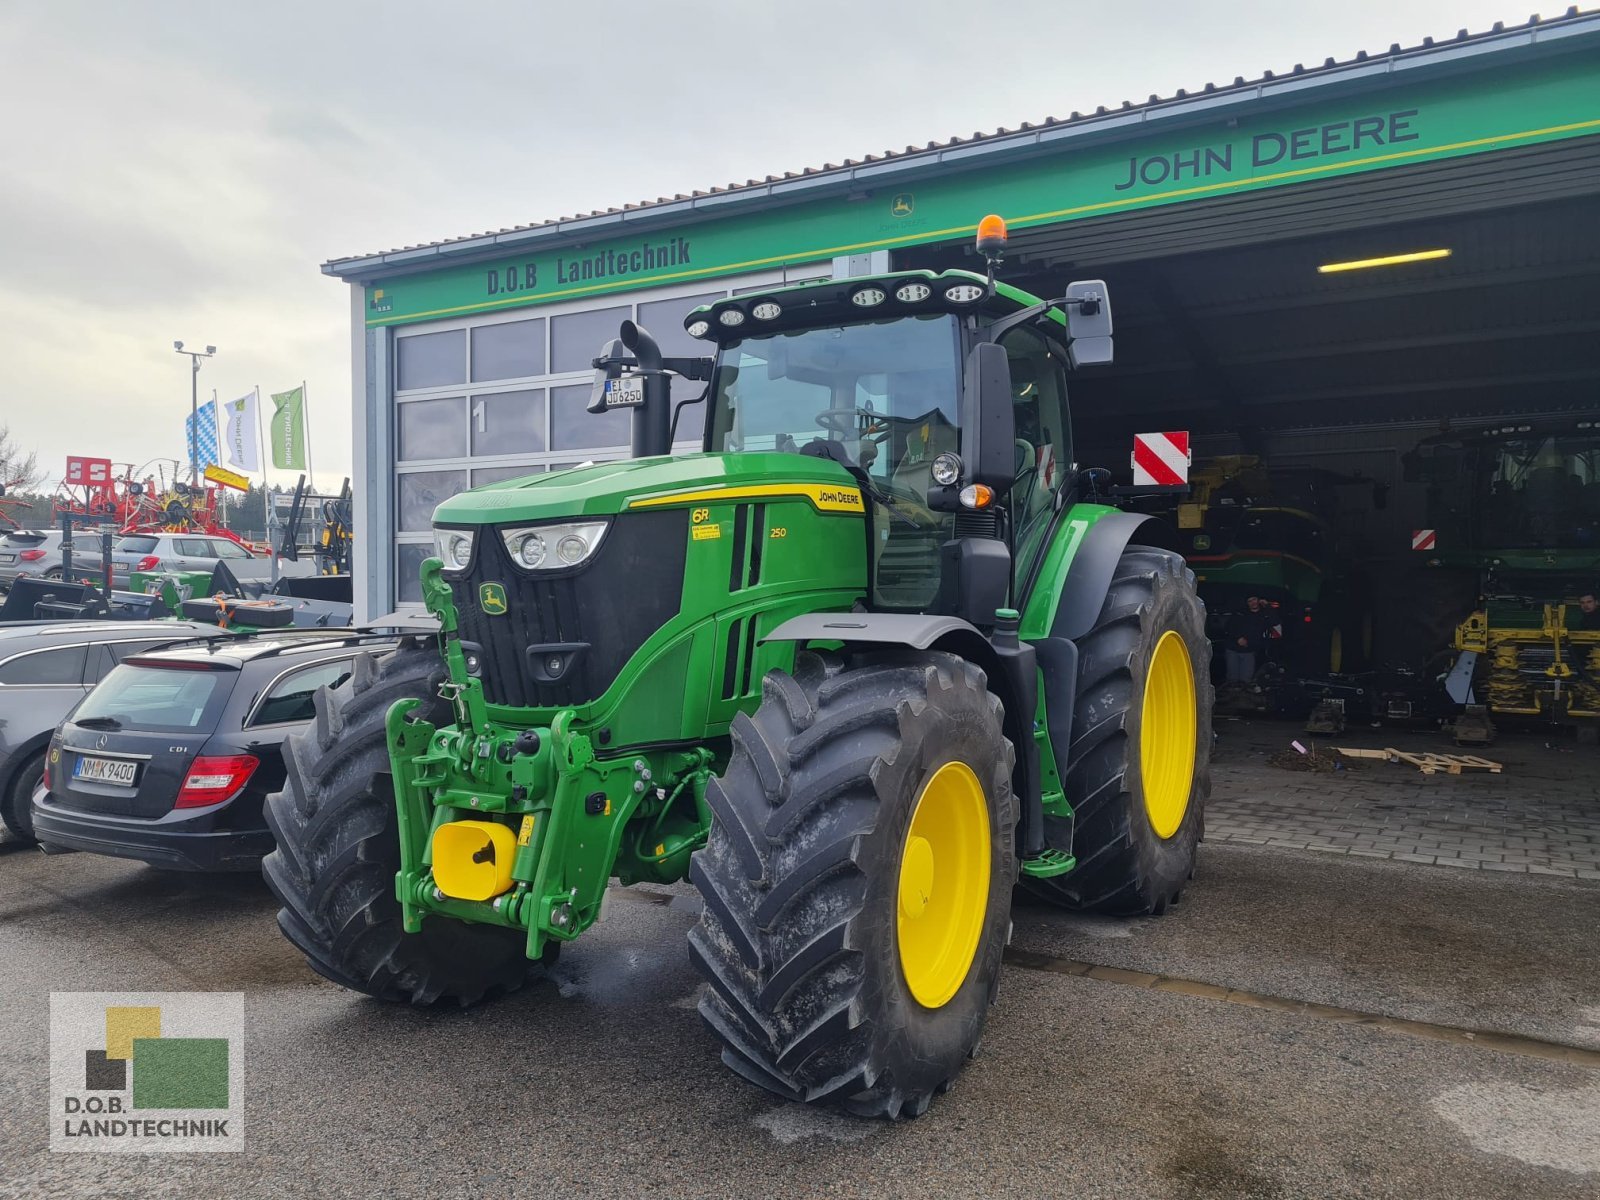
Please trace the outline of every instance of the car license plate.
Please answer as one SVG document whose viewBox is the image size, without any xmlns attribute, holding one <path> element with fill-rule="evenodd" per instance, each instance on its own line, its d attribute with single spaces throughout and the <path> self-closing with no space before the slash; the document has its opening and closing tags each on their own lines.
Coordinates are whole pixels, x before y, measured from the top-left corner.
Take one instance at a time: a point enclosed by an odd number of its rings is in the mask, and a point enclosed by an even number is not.
<svg viewBox="0 0 1600 1200">
<path fill-rule="evenodd" d="M 605 380 L 604 399 L 607 408 L 641 406 L 644 402 L 644 378 L 639 376 L 627 376 L 618 378 Z"/>
<path fill-rule="evenodd" d="M 4 553 L 0 553 L 0 562 L 8 563 L 15 562 L 16 558 L 15 554 Z"/>
<path fill-rule="evenodd" d="M 136 761 L 83 756 L 77 760 L 74 769 L 74 778 L 90 782 L 97 782 L 131 786 L 134 782 L 138 765 Z"/>
</svg>

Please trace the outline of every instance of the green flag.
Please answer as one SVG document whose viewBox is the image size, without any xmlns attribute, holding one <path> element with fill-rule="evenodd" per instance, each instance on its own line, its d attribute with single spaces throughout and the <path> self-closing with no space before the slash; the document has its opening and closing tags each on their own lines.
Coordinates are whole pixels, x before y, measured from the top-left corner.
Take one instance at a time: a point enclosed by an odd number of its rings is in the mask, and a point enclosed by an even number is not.
<svg viewBox="0 0 1600 1200">
<path fill-rule="evenodd" d="M 302 470 L 306 468 L 305 422 L 304 417 L 304 388 L 298 387 L 287 392 L 270 396 L 276 409 L 270 423 L 271 458 L 274 468 Z"/>
</svg>

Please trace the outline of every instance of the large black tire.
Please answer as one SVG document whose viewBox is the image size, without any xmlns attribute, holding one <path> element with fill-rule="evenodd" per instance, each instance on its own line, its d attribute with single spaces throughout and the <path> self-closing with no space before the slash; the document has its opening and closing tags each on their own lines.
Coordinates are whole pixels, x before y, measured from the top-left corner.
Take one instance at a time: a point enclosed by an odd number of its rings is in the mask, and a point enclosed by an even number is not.
<svg viewBox="0 0 1600 1200">
<path fill-rule="evenodd" d="M 854 660 L 845 670 L 807 652 L 798 656 L 796 673 L 769 672 L 756 715 L 736 717 L 728 772 L 707 789 L 714 818 L 707 848 L 695 854 L 690 875 L 706 901 L 700 923 L 690 934 L 690 958 L 709 983 L 699 1012 L 722 1045 L 723 1062 L 749 1080 L 791 1100 L 837 1104 L 861 1116 L 918 1116 L 974 1053 L 998 983 L 1016 870 L 1012 747 L 1002 733 L 1002 709 L 980 669 L 949 654 L 905 652 Z M 972 961 L 947 1002 L 926 1008 L 913 996 L 902 969 L 899 944 L 900 869 L 914 810 L 932 773 L 951 762 L 967 764 L 982 789 L 989 827 L 987 900 Z"/>
<path fill-rule="evenodd" d="M 385 732 L 385 716 L 393 703 L 406 697 L 423 699 L 419 715 L 437 725 L 451 721 L 450 707 L 437 697 L 444 667 L 435 648 L 420 642 L 381 656 L 359 655 L 349 680 L 335 689 L 322 688 L 315 697 L 316 720 L 285 741 L 285 789 L 267 797 L 266 820 L 278 847 L 263 860 L 264 877 L 282 905 L 277 918 L 282 931 L 306 956 L 311 967 L 330 981 L 380 999 L 425 1005 L 444 1000 L 464 1006 L 522 985 L 529 970 L 524 936 L 514 931 L 430 915 L 418 933 L 406 934 L 394 886 L 400 860 L 397 821 Z"/>
<path fill-rule="evenodd" d="M 1063 906 L 1115 915 L 1160 914 L 1177 901 L 1194 872 L 1198 842 L 1203 837 L 1204 805 L 1209 794 L 1214 690 L 1207 674 L 1212 652 L 1205 631 L 1205 613 L 1190 572 L 1179 554 L 1134 544 L 1124 551 L 1093 629 L 1078 642 L 1079 666 L 1074 697 L 1047 697 L 1048 703 L 1073 703 L 1073 743 L 1062 785 L 1076 817 L 1071 823 L 1047 817 L 1046 830 L 1053 846 L 1070 847 L 1078 860 L 1076 870 L 1060 877 L 1024 880 L 1029 891 Z M 1158 642 L 1167 631 L 1177 632 L 1188 651 L 1195 684 L 1195 753 L 1187 804 L 1177 829 L 1164 838 L 1157 833 L 1146 807 L 1140 753 L 1147 669 Z"/>
<path fill-rule="evenodd" d="M 26 844 L 35 844 L 37 840 L 33 831 L 31 800 L 33 792 L 42 778 L 45 764 L 45 752 L 40 750 L 24 761 L 13 779 L 6 795 L 0 798 L 0 819 L 16 841 Z"/>
</svg>

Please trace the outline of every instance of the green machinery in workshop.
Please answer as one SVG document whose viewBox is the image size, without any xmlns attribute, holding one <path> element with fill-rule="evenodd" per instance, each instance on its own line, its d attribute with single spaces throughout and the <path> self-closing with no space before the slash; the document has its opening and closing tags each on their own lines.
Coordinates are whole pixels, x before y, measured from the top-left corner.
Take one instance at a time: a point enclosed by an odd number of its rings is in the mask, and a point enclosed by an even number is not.
<svg viewBox="0 0 1600 1200">
<path fill-rule="evenodd" d="M 1578 599 L 1600 589 L 1600 427 L 1592 420 L 1532 420 L 1486 429 L 1440 434 L 1423 441 L 1404 461 L 1408 481 L 1427 484 L 1426 575 L 1458 656 L 1446 686 L 1456 703 L 1485 705 L 1494 714 L 1594 729 L 1600 722 L 1600 628 L 1585 627 Z"/>
<path fill-rule="evenodd" d="M 1195 575 L 1215 635 L 1225 628 L 1230 616 L 1246 609 L 1248 596 L 1259 596 L 1271 605 L 1281 633 L 1270 656 L 1292 676 L 1313 677 L 1363 668 L 1371 652 L 1371 617 L 1364 602 L 1365 586 L 1358 564 L 1336 532 L 1333 520 L 1339 513 L 1338 489 L 1347 485 L 1372 486 L 1370 479 L 1305 468 L 1273 469 L 1254 455 L 1231 455 L 1199 460 L 1190 474 L 1191 491 L 1175 504 L 1180 547 Z"/>
<path fill-rule="evenodd" d="M 1111 315 L 1102 283 L 1074 284 L 1062 299 L 1044 302 L 993 280 L 1005 228 L 996 217 L 979 226 L 990 274 L 921 271 L 828 281 L 718 301 L 685 318 L 715 356 L 665 359 L 648 332 L 628 322 L 599 359 L 593 410 L 632 408 L 634 458 L 489 486 L 448 499 L 434 513 L 438 554 L 422 565 L 423 596 L 441 631 L 358 667 L 347 684 L 317 697 L 317 720 L 287 745 L 288 783 L 267 805 L 278 848 L 265 862 L 285 933 L 327 978 L 385 1000 L 466 1003 L 512 988 L 597 920 L 608 885 L 693 880 L 705 902 L 688 947 L 707 986 L 699 1010 L 735 1072 L 783 1096 L 888 1117 L 919 1114 L 973 1053 L 996 989 L 1015 885 L 1065 905 L 1121 914 L 1163 913 L 1192 877 L 1208 782 L 1212 699 L 1202 605 L 1160 522 L 1091 502 L 1072 462 L 1066 372 L 1111 358 Z M 670 381 L 706 380 L 704 453 L 671 455 Z"/>
</svg>

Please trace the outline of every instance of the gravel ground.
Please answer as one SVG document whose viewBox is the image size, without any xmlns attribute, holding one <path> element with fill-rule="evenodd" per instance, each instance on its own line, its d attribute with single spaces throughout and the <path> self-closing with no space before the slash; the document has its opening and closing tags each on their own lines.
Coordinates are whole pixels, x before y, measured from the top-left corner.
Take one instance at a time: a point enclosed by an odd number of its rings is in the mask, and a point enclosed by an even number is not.
<svg viewBox="0 0 1600 1200">
<path fill-rule="evenodd" d="M 554 977 L 471 1012 L 417 1012 L 359 999 L 313 976 L 275 931 L 272 900 L 253 877 L 195 878 L 84 855 L 54 859 L 0 845 L 0 1196 L 564 1196 L 783 1196 L 1600 1197 L 1600 1071 L 1043 971 L 1007 968 L 981 1055 L 923 1118 L 889 1126 L 778 1103 L 723 1070 L 693 1008 L 698 989 L 683 948 L 696 903 L 610 903 L 605 921 L 568 950 Z M 1600 972 L 1593 967 L 1600 887 L 1557 880 L 1470 875 L 1419 866 L 1209 846 L 1186 902 L 1161 921 L 1110 922 L 1019 908 L 1014 943 L 1024 949 L 1419 1019 L 1516 1031 L 1600 1047 Z M 246 993 L 246 1150 L 237 1155 L 61 1155 L 47 1152 L 46 1014 L 51 990 L 236 990 Z"/>
</svg>

